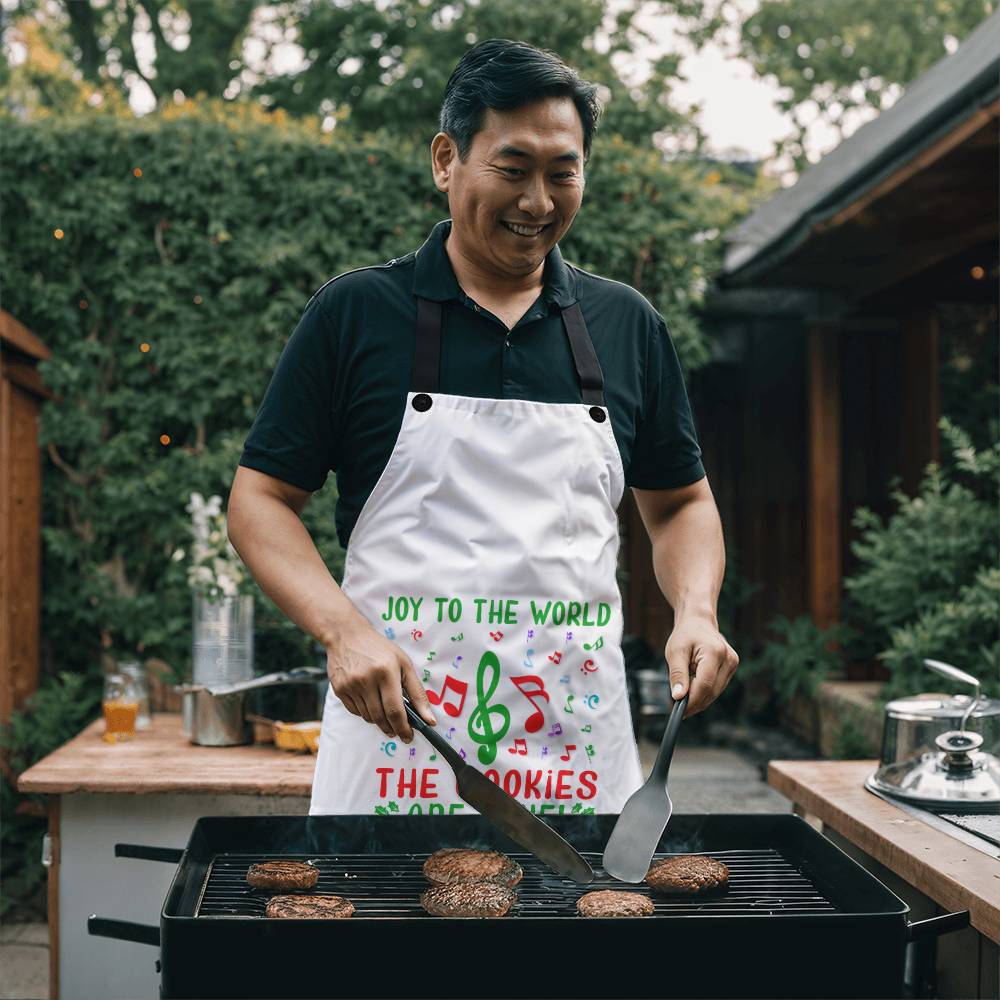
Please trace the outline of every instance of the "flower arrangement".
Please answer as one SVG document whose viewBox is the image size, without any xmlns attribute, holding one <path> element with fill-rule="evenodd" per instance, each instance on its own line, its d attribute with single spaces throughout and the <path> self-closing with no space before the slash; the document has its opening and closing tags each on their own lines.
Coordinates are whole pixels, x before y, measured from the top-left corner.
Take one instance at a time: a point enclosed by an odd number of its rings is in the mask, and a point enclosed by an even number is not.
<svg viewBox="0 0 1000 1000">
<path fill-rule="evenodd" d="M 225 515 L 221 509 L 221 497 L 215 494 L 206 500 L 199 492 L 193 492 L 185 508 L 191 515 L 191 548 L 187 572 L 188 582 L 192 592 L 213 602 L 220 602 L 223 598 L 251 592 L 251 580 L 238 554 L 228 540 Z M 188 555 L 183 548 L 177 548 L 171 557 L 176 561 L 182 561 Z"/>
</svg>

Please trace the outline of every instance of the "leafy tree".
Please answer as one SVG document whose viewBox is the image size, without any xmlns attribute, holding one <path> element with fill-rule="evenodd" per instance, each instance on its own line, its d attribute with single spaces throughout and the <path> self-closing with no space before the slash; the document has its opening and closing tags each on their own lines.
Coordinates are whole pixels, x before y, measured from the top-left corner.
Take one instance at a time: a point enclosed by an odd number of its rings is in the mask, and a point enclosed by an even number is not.
<svg viewBox="0 0 1000 1000">
<path fill-rule="evenodd" d="M 300 21 L 300 42 L 309 60 L 304 70 L 266 80 L 251 92 L 271 104 L 297 112 L 344 114 L 353 126 L 365 132 L 379 127 L 425 139 L 434 133 L 441 96 L 454 65 L 470 46 L 489 37 L 515 38 L 560 53 L 587 79 L 607 87 L 604 132 L 617 133 L 636 145 L 646 144 L 656 131 L 682 130 L 697 133 L 693 125 L 669 107 L 670 88 L 678 70 L 678 59 L 671 57 L 658 61 L 649 80 L 641 88 L 627 89 L 613 67 L 614 58 L 632 52 L 640 42 L 651 40 L 635 21 L 641 3 L 629 0 L 609 19 L 605 0 L 555 0 L 541 5 L 530 0 L 507 0 L 503 4 L 434 0 L 396 0 L 376 6 L 362 0 L 349 0 L 339 5 L 311 5 Z M 597 48 L 595 37 L 604 26 L 608 45 Z"/>
<path fill-rule="evenodd" d="M 277 40 L 254 21 L 255 10 L 264 6 L 263 0 L 227 0 L 223 3 L 198 0 L 128 0 L 112 3 L 89 0 L 17 0 L 6 13 L 6 20 L 32 44 L 43 43 L 56 56 L 75 68 L 78 81 L 117 91 L 125 104 L 136 81 L 144 82 L 160 102 L 172 100 L 176 90 L 186 95 L 221 96 L 233 78 L 249 70 L 243 59 L 243 40 L 252 33 L 266 61 Z M 151 62 L 140 61 L 134 41 L 138 32 L 149 32 L 155 45 Z M 5 57 L 4 74 L 9 76 L 10 68 Z M 50 107 L 61 106 L 53 100 Z"/>
<path fill-rule="evenodd" d="M 789 136 L 778 143 L 774 156 L 788 155 L 798 171 L 809 165 L 806 150 L 819 127 L 833 127 L 841 140 L 863 120 L 892 103 L 904 87 L 945 56 L 996 8 L 996 0 L 908 0 L 899 3 L 882 0 L 763 0 L 753 14 L 740 22 L 728 0 L 693 0 L 678 7 L 686 15 L 685 34 L 697 48 L 711 38 L 750 61 L 759 77 L 774 79 L 783 89 L 777 106 L 791 117 L 793 128 Z"/>
<path fill-rule="evenodd" d="M 440 99 L 452 68 L 472 43 L 490 37 L 512 37 L 556 51 L 579 69 L 584 77 L 605 87 L 605 130 L 642 146 L 657 132 L 686 132 L 689 146 L 698 147 L 703 139 L 694 124 L 670 107 L 670 90 L 679 68 L 676 56 L 658 60 L 647 83 L 626 88 L 612 63 L 650 37 L 635 22 L 642 3 L 629 0 L 610 15 L 605 0 L 506 0 L 501 4 L 456 0 L 341 0 L 337 4 L 312 0 L 271 4 L 256 0 L 210 3 L 203 0 L 127 0 L 121 3 L 100 3 L 96 0 L 18 0 L 9 15 L 33 45 L 42 43 L 93 87 L 115 91 L 125 104 L 137 81 L 147 84 L 161 107 L 181 96 L 255 100 L 271 110 L 283 109 L 295 115 L 318 114 L 332 121 L 347 121 L 360 132 L 384 128 L 396 135 L 428 140 L 435 132 Z M 303 66 L 279 75 L 270 68 L 276 45 L 294 40 L 303 50 Z M 67 97 L 43 76 L 34 79 L 42 105 L 59 106 Z M 139 58 L 134 41 L 137 30 L 151 33 L 155 49 L 148 64 Z M 247 41 L 260 52 L 253 62 L 268 67 L 262 74 L 247 63 Z M 606 44 L 595 39 L 603 31 Z M 60 73 L 64 84 L 72 74 Z"/>
<path fill-rule="evenodd" d="M 435 221 L 447 215 L 446 201 L 431 183 L 423 149 L 383 132 L 359 137 L 350 128 L 322 135 L 317 118 L 294 119 L 252 105 L 216 101 L 170 109 L 138 120 L 94 109 L 34 122 L 4 119 L 5 155 L 13 165 L 0 196 L 7 232 L 0 252 L 8 309 L 43 339 L 54 354 L 40 369 L 55 398 L 44 407 L 39 441 L 45 455 L 43 633 L 64 668 L 84 669 L 107 646 L 162 659 L 184 674 L 190 656 L 190 598 L 182 567 L 169 557 L 187 536 L 185 507 L 191 492 L 226 495 L 244 439 L 278 356 L 312 292 L 334 274 L 401 255 L 419 245 Z M 719 180 L 720 171 L 695 163 L 665 164 L 654 148 L 638 149 L 617 136 L 594 146 L 585 205 L 561 249 L 574 264 L 635 285 L 661 310 L 671 327 L 680 357 L 690 367 L 708 359 L 708 345 L 695 317 L 706 280 L 718 266 L 719 242 L 695 236 L 725 230 L 746 200 Z M 333 532 L 333 479 L 303 514 L 335 576 L 343 555 Z M 278 659 L 285 663 L 309 661 L 312 650 L 293 635 Z M 281 621 L 262 599 L 257 621 Z"/>
</svg>

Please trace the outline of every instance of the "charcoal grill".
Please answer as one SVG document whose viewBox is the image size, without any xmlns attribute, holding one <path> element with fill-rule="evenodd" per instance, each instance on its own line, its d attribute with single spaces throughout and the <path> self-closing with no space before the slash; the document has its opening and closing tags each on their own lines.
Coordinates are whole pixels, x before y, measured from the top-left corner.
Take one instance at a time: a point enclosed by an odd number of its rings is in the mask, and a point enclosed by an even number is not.
<svg viewBox="0 0 1000 1000">
<path fill-rule="evenodd" d="M 597 878 L 586 888 L 556 875 L 478 816 L 207 817 L 197 821 L 185 851 L 117 844 L 117 855 L 179 863 L 156 926 L 90 917 L 90 933 L 160 946 L 161 997 L 509 996 L 888 997 L 902 996 L 905 945 L 910 940 L 967 926 L 968 911 L 914 923 L 907 922 L 908 906 L 865 870 L 798 817 L 789 814 L 674 815 L 655 855 L 709 853 L 730 867 L 729 889 L 704 898 L 665 897 L 611 880 L 599 865 L 616 816 L 608 815 L 545 817 L 593 865 Z M 513 856 L 525 869 L 516 904 L 507 917 L 491 920 L 431 917 L 420 908 L 419 895 L 428 885 L 420 870 L 426 856 L 443 846 L 493 848 Z M 270 920 L 263 916 L 267 895 L 245 885 L 249 864 L 272 858 L 308 860 L 321 870 L 315 893 L 342 895 L 353 901 L 356 914 L 349 920 Z M 647 893 L 654 901 L 655 915 L 642 918 L 581 918 L 574 905 L 585 890 L 610 887 Z"/>
</svg>

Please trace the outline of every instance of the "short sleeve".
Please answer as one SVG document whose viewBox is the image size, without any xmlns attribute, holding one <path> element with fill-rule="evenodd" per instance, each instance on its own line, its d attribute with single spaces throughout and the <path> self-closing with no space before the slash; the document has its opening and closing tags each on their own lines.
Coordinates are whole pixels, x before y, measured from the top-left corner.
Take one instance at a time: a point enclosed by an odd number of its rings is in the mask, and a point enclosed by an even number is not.
<svg viewBox="0 0 1000 1000">
<path fill-rule="evenodd" d="M 335 471 L 338 465 L 335 443 L 338 439 L 334 394 L 337 354 L 337 331 L 333 322 L 315 296 L 307 306 L 280 356 L 244 446 L 239 463 L 314 493 L 322 487 L 329 471 Z"/>
<path fill-rule="evenodd" d="M 665 322 L 657 315 L 648 346 L 645 376 L 645 399 L 638 425 L 626 482 L 629 486 L 651 490 L 677 488 L 691 484 L 704 477 L 705 473 L 701 460 L 701 451 L 679 361 Z"/>
</svg>

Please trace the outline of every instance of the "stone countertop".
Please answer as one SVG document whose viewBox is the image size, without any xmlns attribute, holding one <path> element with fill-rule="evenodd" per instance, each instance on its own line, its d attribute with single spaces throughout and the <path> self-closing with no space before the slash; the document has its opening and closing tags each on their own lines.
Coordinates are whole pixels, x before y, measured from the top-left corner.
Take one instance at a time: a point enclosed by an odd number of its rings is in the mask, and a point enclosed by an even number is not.
<svg viewBox="0 0 1000 1000">
<path fill-rule="evenodd" d="M 990 940 L 1000 943 L 1000 862 L 918 819 L 866 790 L 864 780 L 877 769 L 878 760 L 821 761 L 773 761 L 769 763 L 768 783 L 795 803 L 799 810 L 815 817 L 948 911 L 970 910 L 970 923 Z"/>
<path fill-rule="evenodd" d="M 23 772 L 17 784 L 21 792 L 60 794 L 83 792 L 141 794 L 172 792 L 284 796 L 310 796 L 316 756 L 285 751 L 268 744 L 227 747 L 194 746 L 182 732 L 180 714 L 153 714 L 151 728 L 138 731 L 134 739 L 112 745 L 101 740 L 105 722 L 100 717 L 67 743 Z"/>
</svg>

